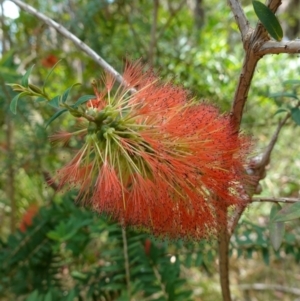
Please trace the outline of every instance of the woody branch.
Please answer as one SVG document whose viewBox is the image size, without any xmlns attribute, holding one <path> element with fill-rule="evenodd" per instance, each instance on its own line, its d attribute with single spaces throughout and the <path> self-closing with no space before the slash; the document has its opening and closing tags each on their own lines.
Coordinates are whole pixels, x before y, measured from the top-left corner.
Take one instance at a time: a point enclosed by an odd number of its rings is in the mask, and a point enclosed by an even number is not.
<svg viewBox="0 0 300 301">
<path fill-rule="evenodd" d="M 299 41 L 295 41 L 284 43 L 279 43 L 271 40 L 267 32 L 259 21 L 254 30 L 249 27 L 249 23 L 238 0 L 228 0 L 230 6 L 240 31 L 245 53 L 243 64 L 234 97 L 231 112 L 232 123 L 238 133 L 239 130 L 245 105 L 248 98 L 249 90 L 258 61 L 266 54 L 283 53 L 299 53 Z M 232 220 L 228 223 L 228 232 L 224 232 L 220 239 L 219 246 L 220 274 L 220 279 L 223 297 L 224 300 L 229 301 L 231 300 L 229 284 L 229 261 L 228 256 L 229 238 L 233 232 L 235 227 L 244 211 L 245 207 L 241 206 L 234 212 Z M 252 169 L 259 168 L 259 175 L 257 185 L 259 180 L 264 177 L 265 167 L 270 158 L 271 153 L 277 140 L 280 130 L 288 118 L 288 115 L 279 126 L 269 145 L 262 162 L 257 162 L 258 167 L 252 166 Z M 281 0 L 267 0 L 268 7 L 275 13 L 281 4 Z M 251 191 L 255 192 L 256 187 Z"/>
</svg>

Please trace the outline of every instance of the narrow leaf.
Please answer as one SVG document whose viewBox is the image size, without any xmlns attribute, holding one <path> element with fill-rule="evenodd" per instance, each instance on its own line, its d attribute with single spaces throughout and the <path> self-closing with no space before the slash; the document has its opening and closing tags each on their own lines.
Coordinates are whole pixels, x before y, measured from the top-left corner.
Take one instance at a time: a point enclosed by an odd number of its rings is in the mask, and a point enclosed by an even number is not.
<svg viewBox="0 0 300 301">
<path fill-rule="evenodd" d="M 21 93 L 16 95 L 12 100 L 10 104 L 10 109 L 13 114 L 16 114 L 18 99 L 25 96 L 29 94 L 28 92 L 23 92 Z"/>
<path fill-rule="evenodd" d="M 80 85 L 81 85 L 80 83 L 76 83 L 74 84 L 63 93 L 62 98 L 62 103 L 65 103 L 69 94 L 69 93 L 73 87 Z"/>
<path fill-rule="evenodd" d="M 269 97 L 274 98 L 280 98 L 284 97 L 297 99 L 298 101 L 298 98 L 296 94 L 288 92 L 278 92 L 274 93 L 270 93 L 269 96 Z"/>
<path fill-rule="evenodd" d="M 269 227 L 271 244 L 276 252 L 280 247 L 282 243 L 285 231 L 285 226 L 283 222 L 276 222 L 272 221 L 275 215 L 281 210 L 281 206 L 277 204 L 274 204 L 271 209 L 270 216 L 270 222 Z"/>
<path fill-rule="evenodd" d="M 51 99 L 48 103 L 49 105 L 55 108 L 59 108 L 59 103 L 60 97 L 59 95 Z"/>
<path fill-rule="evenodd" d="M 76 279 L 83 280 L 85 280 L 88 276 L 85 274 L 81 272 L 77 271 L 72 271 L 71 274 L 72 277 Z"/>
<path fill-rule="evenodd" d="M 75 103 L 75 104 L 72 105 L 72 107 L 76 108 L 80 105 L 86 102 L 91 99 L 95 98 L 95 95 L 84 95 L 80 97 Z"/>
<path fill-rule="evenodd" d="M 299 202 L 289 205 L 286 206 L 277 213 L 272 220 L 274 222 L 281 222 L 290 221 L 295 219 L 300 218 L 300 202 Z"/>
<path fill-rule="evenodd" d="M 74 301 L 74 300 L 76 296 L 76 294 L 75 289 L 71 289 L 73 290 L 69 291 L 66 301 Z"/>
<path fill-rule="evenodd" d="M 10 104 L 10 109 L 13 114 L 16 114 L 17 104 L 19 98 L 21 94 L 17 94 L 12 100 Z"/>
<path fill-rule="evenodd" d="M 278 41 L 281 41 L 283 36 L 283 31 L 279 22 L 277 18 L 273 12 L 264 4 L 262 2 L 256 1 L 251 2 L 253 3 L 254 10 L 257 16 L 271 37 Z"/>
<path fill-rule="evenodd" d="M 28 69 L 22 78 L 21 83 L 21 85 L 27 88 L 28 86 L 28 80 L 34 66 L 34 65 L 29 69 Z"/>
<path fill-rule="evenodd" d="M 69 110 L 65 109 L 61 109 L 63 110 L 58 111 L 46 122 L 45 127 L 47 128 L 50 124 L 51 123 L 57 118 L 65 112 Z"/>
<path fill-rule="evenodd" d="M 42 88 L 43 92 L 44 95 L 45 93 L 45 86 L 48 79 L 53 72 L 56 67 L 61 61 L 60 59 L 51 69 L 47 75 Z"/>
<path fill-rule="evenodd" d="M 39 293 L 38 295 L 38 291 L 37 289 L 33 291 L 26 299 L 26 301 L 36 301 L 38 299 Z"/>
<path fill-rule="evenodd" d="M 288 110 L 286 109 L 279 109 L 275 112 L 274 116 L 280 113 L 284 112 L 288 112 Z"/>
<path fill-rule="evenodd" d="M 44 300 L 45 301 L 52 301 L 52 295 L 51 291 L 48 291 L 48 292 L 45 297 Z"/>
<path fill-rule="evenodd" d="M 291 110 L 291 116 L 294 122 L 298 125 L 300 125 L 300 109 L 297 107 L 293 108 Z"/>
</svg>

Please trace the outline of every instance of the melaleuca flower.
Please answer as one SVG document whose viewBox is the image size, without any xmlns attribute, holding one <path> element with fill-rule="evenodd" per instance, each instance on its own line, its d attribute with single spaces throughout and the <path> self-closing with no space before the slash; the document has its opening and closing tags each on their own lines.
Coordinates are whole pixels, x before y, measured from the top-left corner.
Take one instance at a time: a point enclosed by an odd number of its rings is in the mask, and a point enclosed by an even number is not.
<svg viewBox="0 0 300 301">
<path fill-rule="evenodd" d="M 95 99 L 87 102 L 86 114 L 92 118 L 80 129 L 73 133 L 60 133 L 53 136 L 52 140 L 62 140 L 65 144 L 71 136 L 78 135 L 83 142 L 81 147 L 71 161 L 57 173 L 61 188 L 66 185 L 79 188 L 79 197 L 90 202 L 97 211 L 104 212 L 124 225 L 131 225 L 150 231 L 156 235 L 174 238 L 206 238 L 217 234 L 221 227 L 226 227 L 226 215 L 230 207 L 243 205 L 248 198 L 243 188 L 247 177 L 244 172 L 249 143 L 247 138 L 239 136 L 233 131 L 229 116 L 220 114 L 217 108 L 205 102 L 198 103 L 190 99 L 186 91 L 169 83 L 163 83 L 149 70 L 144 72 L 139 62 L 133 64 L 127 63 L 123 76 L 127 84 L 113 89 L 115 83 L 113 77 L 108 74 L 104 77 L 102 87 L 95 90 Z"/>
</svg>

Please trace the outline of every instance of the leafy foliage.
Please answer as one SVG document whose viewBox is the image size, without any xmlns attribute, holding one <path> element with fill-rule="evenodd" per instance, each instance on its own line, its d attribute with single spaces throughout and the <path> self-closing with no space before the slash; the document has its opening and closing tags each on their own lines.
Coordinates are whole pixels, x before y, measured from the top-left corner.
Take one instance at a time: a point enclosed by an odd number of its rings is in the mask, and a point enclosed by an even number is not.
<svg viewBox="0 0 300 301">
<path fill-rule="evenodd" d="M 180 277 L 180 260 L 171 261 L 167 251 L 167 243 L 154 240 L 147 235 L 123 229 L 115 223 L 111 223 L 92 212 L 75 206 L 70 197 L 66 196 L 62 203 L 52 203 L 46 207 L 42 207 L 33 219 L 32 224 L 23 232 L 19 231 L 8 238 L 7 242 L 1 242 L 2 246 L 0 254 L 0 259 L 3 264 L 0 271 L 1 278 L 0 291 L 2 296 L 9 294 L 24 296 L 26 301 L 49 300 L 73 300 L 77 298 L 81 300 L 141 300 L 145 298 L 149 300 L 190 300 L 191 292 L 185 288 L 186 280 Z M 126 274 L 125 264 L 128 264 L 130 275 Z M 124 240 L 124 232 L 126 236 Z"/>
</svg>

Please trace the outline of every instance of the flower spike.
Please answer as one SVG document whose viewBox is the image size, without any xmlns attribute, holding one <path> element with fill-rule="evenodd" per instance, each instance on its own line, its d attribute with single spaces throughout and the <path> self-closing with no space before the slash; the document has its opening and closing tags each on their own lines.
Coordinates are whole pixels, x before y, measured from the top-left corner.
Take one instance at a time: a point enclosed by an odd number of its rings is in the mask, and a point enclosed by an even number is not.
<svg viewBox="0 0 300 301">
<path fill-rule="evenodd" d="M 244 188 L 249 178 L 244 171 L 250 143 L 248 138 L 234 132 L 228 115 L 220 114 L 216 107 L 208 103 L 196 103 L 195 99 L 190 99 L 186 91 L 169 83 L 161 83 L 151 70 L 143 71 L 143 65 L 139 62 L 125 64 L 124 78 L 129 85 L 113 89 L 115 82 L 110 75 L 103 76 L 102 90 L 95 90 L 96 97 L 88 102 L 86 113 L 92 115 L 94 119 L 90 119 L 85 131 L 81 130 L 79 135 L 86 137 L 83 145 L 70 163 L 59 171 L 57 176 L 62 186 L 66 185 L 78 187 L 82 198 L 90 202 L 97 211 L 106 213 L 125 226 L 130 225 L 149 231 L 159 236 L 174 238 L 200 239 L 218 235 L 219 231 L 226 226 L 228 209 L 233 206 L 244 206 L 248 199 Z M 53 136 L 53 141 L 61 137 L 64 142 L 70 137 L 65 133 Z"/>
</svg>

